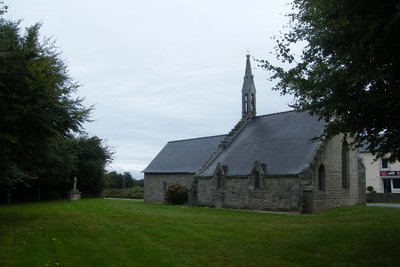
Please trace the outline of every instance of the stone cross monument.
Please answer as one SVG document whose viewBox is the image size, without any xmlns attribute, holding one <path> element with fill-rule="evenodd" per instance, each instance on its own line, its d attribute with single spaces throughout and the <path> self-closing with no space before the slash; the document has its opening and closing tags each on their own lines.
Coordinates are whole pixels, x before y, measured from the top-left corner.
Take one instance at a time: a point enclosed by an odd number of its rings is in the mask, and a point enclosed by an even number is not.
<svg viewBox="0 0 400 267">
<path fill-rule="evenodd" d="M 74 183 L 73 188 L 72 190 L 68 192 L 68 199 L 71 201 L 80 200 L 81 196 L 81 192 L 78 192 L 80 191 L 76 188 L 77 182 L 77 177 L 74 177 Z"/>
</svg>

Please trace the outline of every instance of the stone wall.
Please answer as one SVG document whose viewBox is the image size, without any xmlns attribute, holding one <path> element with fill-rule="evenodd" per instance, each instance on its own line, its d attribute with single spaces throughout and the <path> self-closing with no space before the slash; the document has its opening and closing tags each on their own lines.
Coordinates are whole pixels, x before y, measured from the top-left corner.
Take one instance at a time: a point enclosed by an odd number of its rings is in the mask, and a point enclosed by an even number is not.
<svg viewBox="0 0 400 267">
<path fill-rule="evenodd" d="M 244 209 L 280 211 L 291 211 L 302 213 L 311 213 L 320 212 L 330 208 L 348 205 L 354 205 L 363 201 L 359 194 L 365 189 L 359 187 L 365 186 L 365 179 L 359 169 L 358 150 L 349 150 L 349 188 L 342 188 L 342 136 L 337 136 L 321 146 L 318 150 L 311 164 L 298 176 L 276 177 L 266 177 L 261 174 L 260 188 L 254 188 L 254 174 L 247 177 L 230 177 L 222 176 L 222 188 L 217 188 L 216 176 L 208 178 L 198 177 L 194 180 L 194 174 L 152 174 L 146 173 L 144 179 L 145 189 L 144 198 L 146 202 L 163 202 L 165 190 L 173 183 L 180 183 L 193 192 L 189 194 L 189 201 L 192 205 Z M 325 169 L 325 186 L 323 190 L 319 190 L 319 168 L 322 163 Z"/>
<path fill-rule="evenodd" d="M 383 203 L 400 202 L 400 194 L 398 193 L 369 193 L 367 194 L 366 194 L 368 202 Z"/>
<path fill-rule="evenodd" d="M 362 184 L 362 179 L 359 179 L 358 164 L 358 151 L 355 149 L 350 149 L 349 154 L 349 185 L 348 189 L 342 187 L 342 136 L 336 136 L 320 147 L 316 155 L 315 160 L 308 171 L 304 172 L 304 175 L 308 175 L 312 177 L 313 187 L 313 208 L 312 212 L 319 212 L 330 208 L 348 205 L 354 205 L 358 203 L 359 195 L 359 185 Z M 319 190 L 319 184 L 318 176 L 320 164 L 323 164 L 325 168 L 325 190 Z"/>
<path fill-rule="evenodd" d="M 297 177 L 268 177 L 262 178 L 261 188 L 255 189 L 252 183 L 253 179 L 251 177 L 224 177 L 223 188 L 217 189 L 215 178 L 197 178 L 197 206 L 205 206 L 231 208 L 259 210 L 284 211 L 298 211 L 298 195 L 299 189 Z"/>
<path fill-rule="evenodd" d="M 297 177 L 264 177 L 260 188 L 255 189 L 253 183 L 255 177 L 223 177 L 223 187 L 217 190 L 216 178 L 197 178 L 196 195 L 196 205 L 244 209 L 283 211 L 296 211 L 302 213 L 313 213 L 322 211 L 333 207 L 337 207 L 347 205 L 356 205 L 359 201 L 359 188 L 363 183 L 363 177 L 360 177 L 359 170 L 358 152 L 355 150 L 349 150 L 349 183 L 348 188 L 343 188 L 342 183 L 342 137 L 338 136 L 321 146 L 316 155 L 313 162 Z M 324 190 L 319 190 L 319 168 L 322 163 L 325 169 L 325 185 Z"/>
<path fill-rule="evenodd" d="M 359 182 L 358 189 L 359 193 L 358 200 L 358 204 L 366 204 L 367 200 L 366 191 L 366 168 L 362 161 L 362 160 L 359 156 L 358 161 L 358 180 L 359 178 L 358 184 Z"/>
<path fill-rule="evenodd" d="M 262 187 L 255 190 L 252 182 L 255 177 L 224 177 L 223 186 L 221 189 L 217 189 L 216 181 L 215 177 L 209 178 L 197 178 L 196 199 L 196 205 L 232 208 L 261 210 L 284 211 L 296 211 L 300 213 L 311 213 L 320 212 L 330 208 L 348 205 L 354 205 L 360 202 L 360 192 L 359 187 L 364 184 L 364 178 L 360 176 L 358 154 L 357 150 L 349 150 L 349 184 L 348 188 L 342 188 L 342 136 L 336 136 L 320 147 L 312 163 L 297 177 L 263 177 Z M 319 168 L 322 163 L 325 168 L 325 185 L 324 190 L 319 190 Z"/>
<path fill-rule="evenodd" d="M 149 202 L 164 202 L 164 195 L 169 186 L 175 183 L 181 184 L 185 186 L 189 189 L 191 188 L 194 174 L 187 174 L 189 173 L 179 174 L 175 173 L 171 174 L 159 174 L 145 173 L 144 178 L 144 201 Z"/>
</svg>

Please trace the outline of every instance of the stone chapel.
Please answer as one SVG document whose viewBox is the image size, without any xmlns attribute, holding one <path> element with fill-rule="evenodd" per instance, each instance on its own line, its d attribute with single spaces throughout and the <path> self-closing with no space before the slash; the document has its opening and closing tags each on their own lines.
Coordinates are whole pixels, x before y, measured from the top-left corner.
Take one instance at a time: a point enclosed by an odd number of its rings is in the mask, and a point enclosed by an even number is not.
<svg viewBox="0 0 400 267">
<path fill-rule="evenodd" d="M 324 128 L 324 123 L 306 112 L 290 111 L 256 116 L 256 91 L 252 73 L 249 54 L 247 55 L 245 73 L 242 89 L 242 117 L 228 134 L 168 142 L 144 171 L 144 201 L 149 202 L 163 202 L 165 192 L 170 184 L 179 183 L 189 188 L 189 204 L 193 206 L 202 206 L 259 210 L 282 211 L 304 213 L 315 213 L 334 207 L 362 203 L 365 198 L 365 178 L 356 149 L 351 149 L 341 135 L 323 142 L 312 142 L 312 138 L 320 136 Z"/>
</svg>

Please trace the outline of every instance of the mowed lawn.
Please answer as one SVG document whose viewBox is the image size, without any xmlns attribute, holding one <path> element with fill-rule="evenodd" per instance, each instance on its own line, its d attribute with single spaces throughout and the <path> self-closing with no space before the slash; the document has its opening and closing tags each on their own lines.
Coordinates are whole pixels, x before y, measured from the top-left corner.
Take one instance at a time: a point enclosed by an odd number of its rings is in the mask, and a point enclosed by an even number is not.
<svg viewBox="0 0 400 267">
<path fill-rule="evenodd" d="M 91 199 L 75 202 L 61 201 L 0 206 L 0 266 L 163 266 L 399 266 L 400 258 L 400 209 L 380 207 L 369 207 L 361 206 L 335 209 L 316 215 L 298 215 L 265 213 L 205 208 L 194 208 L 157 204 L 147 204 L 140 201 Z"/>
</svg>

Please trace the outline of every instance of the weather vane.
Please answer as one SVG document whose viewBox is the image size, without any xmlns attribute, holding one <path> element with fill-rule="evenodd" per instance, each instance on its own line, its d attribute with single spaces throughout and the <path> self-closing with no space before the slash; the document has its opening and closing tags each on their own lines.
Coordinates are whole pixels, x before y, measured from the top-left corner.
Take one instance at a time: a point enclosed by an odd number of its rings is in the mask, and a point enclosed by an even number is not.
<svg viewBox="0 0 400 267">
<path fill-rule="evenodd" d="M 248 56 L 252 55 L 251 54 L 249 50 L 246 50 Z M 252 69 L 259 69 L 256 67 L 252 67 Z M 253 59 L 254 59 L 254 58 L 253 57 Z"/>
</svg>

